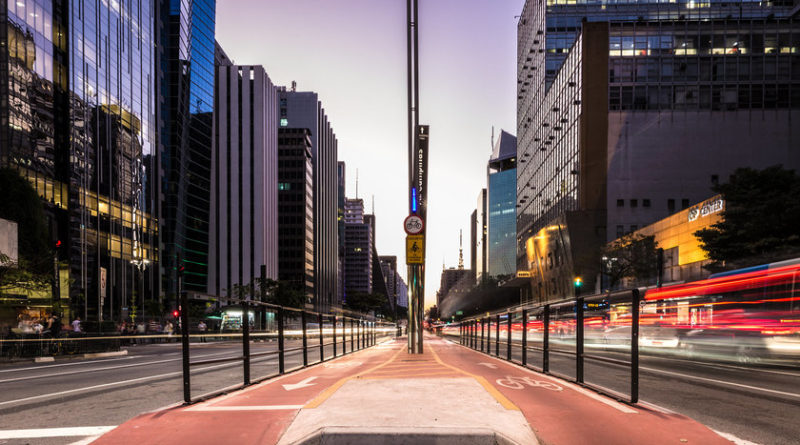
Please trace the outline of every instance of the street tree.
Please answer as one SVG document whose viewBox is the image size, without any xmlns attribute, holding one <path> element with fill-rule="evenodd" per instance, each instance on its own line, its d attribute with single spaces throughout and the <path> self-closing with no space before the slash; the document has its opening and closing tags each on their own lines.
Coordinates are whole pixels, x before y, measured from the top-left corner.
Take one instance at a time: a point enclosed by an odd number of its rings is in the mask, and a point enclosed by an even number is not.
<svg viewBox="0 0 800 445">
<path fill-rule="evenodd" d="M 711 271 L 726 270 L 766 263 L 796 256 L 800 250 L 800 179 L 794 170 L 783 169 L 780 165 L 760 170 L 745 168 L 737 169 L 730 178 L 729 182 L 716 185 L 712 189 L 721 195 L 725 203 L 721 221 L 708 228 L 694 232 L 712 262 L 705 267 Z"/>
<path fill-rule="evenodd" d="M 656 276 L 658 259 L 657 244 L 653 236 L 646 236 L 639 234 L 628 234 L 601 248 L 601 252 L 604 271 L 609 280 L 609 287 L 613 288 L 625 279 L 630 279 L 640 283 L 644 283 Z"/>
</svg>

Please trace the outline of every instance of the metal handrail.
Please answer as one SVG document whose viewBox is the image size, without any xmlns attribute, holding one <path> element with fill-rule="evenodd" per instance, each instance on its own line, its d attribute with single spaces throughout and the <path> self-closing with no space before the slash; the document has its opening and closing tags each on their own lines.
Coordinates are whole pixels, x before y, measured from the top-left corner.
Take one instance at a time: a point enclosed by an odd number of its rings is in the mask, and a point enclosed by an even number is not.
<svg viewBox="0 0 800 445">
<path fill-rule="evenodd" d="M 586 296 L 579 296 L 541 304 L 520 305 L 489 313 L 485 316 L 468 318 L 459 322 L 459 341 L 463 345 L 487 354 L 500 357 L 500 345 L 506 345 L 505 359 L 517 363 L 538 369 L 547 374 L 556 375 L 617 399 L 630 403 L 638 403 L 639 365 L 639 349 L 638 345 L 639 327 L 639 307 L 640 295 L 637 289 Z M 584 353 L 585 339 L 584 302 L 605 299 L 630 302 L 631 320 L 631 337 L 630 360 L 621 360 Z M 623 398 L 614 390 L 585 382 L 584 375 L 584 359 L 630 367 L 630 397 Z M 575 350 L 552 348 L 550 339 L 551 321 L 559 321 L 552 316 L 559 314 L 554 309 L 570 309 L 574 310 L 574 317 L 567 319 L 575 324 Z M 550 353 L 575 357 L 575 377 L 569 377 L 550 371 Z M 542 324 L 542 339 L 534 341 L 542 346 L 528 346 L 527 330 L 530 315 L 534 315 Z M 529 365 L 527 359 L 527 354 L 530 350 L 542 352 L 541 368 Z M 512 339 L 513 322 L 521 314 L 522 342 Z M 522 361 L 513 359 L 512 348 L 518 347 L 522 354 Z M 500 323 L 506 323 L 505 339 L 501 340 Z"/>
</svg>

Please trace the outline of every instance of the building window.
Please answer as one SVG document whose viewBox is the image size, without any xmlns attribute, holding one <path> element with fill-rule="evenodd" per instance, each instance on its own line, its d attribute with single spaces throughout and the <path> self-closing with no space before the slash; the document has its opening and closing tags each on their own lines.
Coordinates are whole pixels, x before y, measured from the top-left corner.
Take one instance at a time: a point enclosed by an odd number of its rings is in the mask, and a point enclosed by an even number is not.
<svg viewBox="0 0 800 445">
<path fill-rule="evenodd" d="M 283 190 L 291 190 L 291 183 L 287 183 L 283 182 L 278 184 L 278 190 L 282 191 Z"/>
<path fill-rule="evenodd" d="M 651 204 L 650 199 L 643 199 L 643 203 L 642 201 L 643 207 L 647 207 L 647 208 L 651 207 Z"/>
<path fill-rule="evenodd" d="M 630 207 L 634 208 L 638 207 L 638 200 L 636 199 L 631 199 L 630 202 Z"/>
<path fill-rule="evenodd" d="M 711 175 L 711 181 L 713 185 L 718 185 L 719 183 L 719 176 L 717 175 Z"/>
<path fill-rule="evenodd" d="M 624 207 L 624 200 L 622 199 L 618 199 L 617 202 L 617 207 Z"/>
<path fill-rule="evenodd" d="M 634 231 L 638 230 L 638 225 L 631 225 L 630 228 L 630 232 L 636 232 Z"/>
<path fill-rule="evenodd" d="M 667 206 L 668 206 L 668 210 L 670 213 L 674 213 L 675 211 L 675 200 L 673 199 L 668 199 Z"/>
<path fill-rule="evenodd" d="M 617 225 L 616 228 L 616 237 L 619 238 L 623 236 L 624 236 L 624 226 L 622 225 Z"/>
<path fill-rule="evenodd" d="M 684 198 L 683 200 L 682 198 L 682 209 L 687 209 L 689 206 L 689 199 Z"/>
</svg>

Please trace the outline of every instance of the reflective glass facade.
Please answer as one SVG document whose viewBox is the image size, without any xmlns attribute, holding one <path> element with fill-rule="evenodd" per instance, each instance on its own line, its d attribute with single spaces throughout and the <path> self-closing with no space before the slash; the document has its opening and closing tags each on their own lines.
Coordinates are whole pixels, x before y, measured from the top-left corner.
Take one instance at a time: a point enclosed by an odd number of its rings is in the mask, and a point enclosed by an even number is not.
<svg viewBox="0 0 800 445">
<path fill-rule="evenodd" d="M 490 276 L 496 277 L 502 275 L 513 275 L 516 271 L 516 210 L 515 206 L 516 194 L 516 167 L 503 171 L 489 174 L 488 186 L 488 272 Z"/>
<path fill-rule="evenodd" d="M 546 66 L 547 86 L 551 84 L 580 31 L 581 21 L 652 21 L 721 19 L 746 20 L 755 18 L 784 17 L 792 10 L 793 0 L 760 1 L 756 0 L 722 1 L 712 0 L 548 0 L 546 10 Z"/>
<path fill-rule="evenodd" d="M 176 295 L 178 261 L 184 267 L 182 291 L 206 293 L 208 279 L 208 243 L 211 182 L 210 169 L 214 135 L 213 131 L 215 32 L 215 14 L 216 2 L 212 0 L 161 0 L 161 24 L 166 40 L 161 39 L 166 48 L 161 58 L 162 76 L 161 91 L 165 100 L 162 105 L 163 127 L 161 136 L 164 147 L 162 156 L 164 179 L 162 186 L 164 194 L 163 213 L 164 249 L 164 288 L 169 295 Z"/>
<path fill-rule="evenodd" d="M 145 300 L 159 294 L 157 275 L 157 223 L 153 217 L 155 194 L 147 179 L 157 169 L 154 89 L 154 11 L 152 2 L 135 0 L 127 2 L 76 2 L 36 0 L 2 1 L 0 41 L 0 163 L 16 169 L 30 180 L 45 201 L 54 226 L 55 235 L 65 246 L 56 253 L 66 268 L 60 273 L 67 289 L 59 289 L 62 306 L 87 319 L 119 320 L 141 312 Z"/>
</svg>

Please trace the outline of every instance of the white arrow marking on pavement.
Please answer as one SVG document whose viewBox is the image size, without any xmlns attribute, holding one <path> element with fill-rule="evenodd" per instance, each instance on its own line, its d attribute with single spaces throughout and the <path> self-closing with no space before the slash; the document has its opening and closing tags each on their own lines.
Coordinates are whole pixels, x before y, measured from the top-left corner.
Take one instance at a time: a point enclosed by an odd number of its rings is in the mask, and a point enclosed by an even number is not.
<svg viewBox="0 0 800 445">
<path fill-rule="evenodd" d="M 289 391 L 297 389 L 314 385 L 316 383 L 310 383 L 310 382 L 318 377 L 314 376 L 305 379 L 297 383 L 293 384 L 285 384 L 281 386 L 283 386 L 285 390 Z"/>
<path fill-rule="evenodd" d="M 497 366 L 491 363 L 480 362 L 482 363 L 478 363 L 478 365 L 482 365 L 487 367 L 488 368 L 493 369 L 497 369 Z"/>
</svg>

